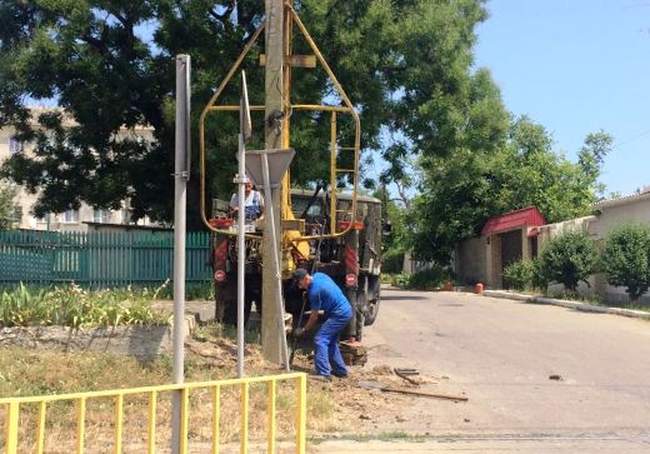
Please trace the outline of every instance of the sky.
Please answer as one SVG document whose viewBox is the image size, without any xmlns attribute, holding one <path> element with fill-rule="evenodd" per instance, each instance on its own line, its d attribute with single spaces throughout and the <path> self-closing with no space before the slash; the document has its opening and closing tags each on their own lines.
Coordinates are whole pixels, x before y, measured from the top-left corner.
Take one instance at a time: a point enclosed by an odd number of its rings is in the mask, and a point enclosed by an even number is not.
<svg viewBox="0 0 650 454">
<path fill-rule="evenodd" d="M 615 137 L 614 151 L 606 159 L 601 180 L 607 187 L 606 194 L 613 192 L 625 194 L 650 184 L 648 157 L 650 150 L 650 0 L 489 0 L 487 6 L 491 17 L 477 28 L 478 42 L 475 51 L 475 66 L 489 68 L 494 79 L 501 89 L 503 99 L 508 109 L 515 115 L 526 115 L 545 126 L 553 135 L 556 149 L 574 161 L 587 133 L 602 129 Z"/>
</svg>

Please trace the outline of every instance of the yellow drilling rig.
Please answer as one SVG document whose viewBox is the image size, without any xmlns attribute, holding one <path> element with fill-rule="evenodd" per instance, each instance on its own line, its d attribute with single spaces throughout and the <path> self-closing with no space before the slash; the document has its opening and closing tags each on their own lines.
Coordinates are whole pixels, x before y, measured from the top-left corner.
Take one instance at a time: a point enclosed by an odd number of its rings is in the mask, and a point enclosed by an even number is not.
<svg viewBox="0 0 650 454">
<path fill-rule="evenodd" d="M 382 229 L 381 202 L 377 199 L 359 194 L 359 174 L 361 130 L 359 116 L 349 98 L 292 5 L 285 0 L 266 0 L 266 18 L 254 33 L 202 112 L 199 121 L 200 156 L 201 212 L 204 224 L 214 232 L 212 257 L 218 317 L 229 323 L 236 322 L 236 265 L 237 259 L 234 223 L 228 214 L 220 211 L 218 201 L 214 201 L 212 212 L 206 212 L 206 123 L 211 115 L 220 112 L 241 113 L 241 105 L 220 103 L 225 89 L 236 77 L 249 53 L 263 36 L 265 53 L 260 55 L 258 63 L 264 67 L 265 92 L 263 105 L 250 105 L 250 111 L 264 113 L 264 147 L 268 150 L 287 150 L 290 146 L 290 120 L 302 112 L 329 116 L 329 175 L 325 176 L 327 183 L 304 189 L 291 188 L 289 170 L 284 174 L 278 187 L 273 189 L 272 200 L 265 200 L 265 211 L 274 210 L 280 251 L 273 251 L 269 238 L 273 225 L 263 220 L 246 234 L 246 319 L 254 301 L 262 320 L 262 342 L 265 358 L 281 363 L 276 320 L 278 316 L 275 286 L 281 285 L 285 310 L 293 315 L 295 325 L 304 307 L 302 297 L 290 283 L 291 272 L 298 267 L 327 273 L 341 286 L 355 311 L 345 338 L 361 340 L 363 326 L 373 323 L 377 315 L 380 296 L 381 241 Z M 299 104 L 293 102 L 291 94 L 293 68 L 317 69 L 324 70 L 335 93 L 336 104 Z M 273 253 L 281 257 L 282 282 L 264 267 Z M 344 116 L 353 129 L 353 143 L 341 143 L 339 125 Z M 294 55 L 294 40 L 298 37 L 311 50 L 311 55 Z"/>
</svg>

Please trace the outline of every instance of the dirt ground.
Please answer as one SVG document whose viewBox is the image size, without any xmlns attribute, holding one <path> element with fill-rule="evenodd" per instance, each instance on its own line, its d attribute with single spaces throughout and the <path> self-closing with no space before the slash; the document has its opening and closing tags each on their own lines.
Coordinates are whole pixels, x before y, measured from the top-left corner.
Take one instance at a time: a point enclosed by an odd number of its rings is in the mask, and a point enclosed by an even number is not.
<svg viewBox="0 0 650 454">
<path fill-rule="evenodd" d="M 415 414 L 411 411 L 414 401 L 422 399 L 430 402 L 430 407 L 433 411 L 436 405 L 463 405 L 463 402 L 422 396 L 417 396 L 383 391 L 379 388 L 388 388 L 408 391 L 440 394 L 458 397 L 465 397 L 464 392 L 449 385 L 449 378 L 445 376 L 434 376 L 421 373 L 409 377 L 410 382 L 396 375 L 389 364 L 370 367 L 354 366 L 350 368 L 350 376 L 345 379 L 334 378 L 331 383 L 324 383 L 311 379 L 310 391 L 330 393 L 335 403 L 337 418 L 340 422 L 337 432 L 338 436 L 351 431 L 357 435 L 365 435 L 375 433 L 407 433 L 402 429 L 408 425 L 409 419 L 431 417 L 425 411 Z M 295 360 L 296 370 L 310 371 L 311 363 L 306 356 L 301 356 Z M 327 436 L 328 434 L 310 432 L 311 437 Z"/>
<path fill-rule="evenodd" d="M 319 430 L 310 430 L 310 436 L 315 437 L 327 436 L 332 433 L 348 433 L 350 427 L 354 427 L 357 433 L 391 430 L 394 423 L 405 423 L 410 415 L 408 411 L 414 399 L 428 399 L 436 403 L 436 398 L 411 396 L 398 393 L 381 391 L 380 387 L 412 391 L 439 392 L 448 392 L 449 388 L 446 384 L 450 379 L 444 376 L 439 377 L 422 374 L 409 376 L 410 382 L 396 375 L 390 365 L 372 366 L 354 366 L 350 368 L 350 376 L 345 379 L 334 378 L 329 384 L 316 379 L 309 379 L 309 396 L 320 394 L 326 395 L 334 403 L 335 421 Z M 228 339 L 220 338 L 215 341 L 200 342 L 193 340 L 186 343 L 186 348 L 192 353 L 205 359 L 206 363 L 205 367 L 216 367 L 229 369 L 235 365 L 235 344 Z M 246 349 L 249 365 L 254 361 L 256 371 L 265 370 L 271 373 L 278 373 L 277 367 L 264 362 L 261 356 L 258 345 L 248 345 Z M 297 353 L 292 370 L 310 373 L 312 369 L 311 355 Z M 453 396 L 464 396 L 463 391 Z M 438 385 L 443 384 L 442 389 Z"/>
<path fill-rule="evenodd" d="M 402 359 L 388 344 L 375 342 L 371 339 L 367 344 L 369 361 L 365 366 L 351 366 L 350 376 L 345 379 L 334 378 L 331 384 L 309 379 L 309 396 L 321 394 L 318 398 L 325 398 L 334 402 L 335 416 L 331 423 L 318 425 L 310 430 L 309 436 L 316 439 L 343 436 L 352 432 L 356 435 L 386 434 L 401 435 L 414 433 L 427 435 L 427 425 L 440 409 L 455 414 L 459 425 L 466 425 L 466 418 L 463 412 L 464 402 L 421 396 L 408 395 L 383 391 L 379 388 L 386 387 L 466 398 L 465 390 L 442 371 L 433 373 L 428 369 L 418 371 L 418 375 L 409 376 L 411 382 L 400 377 L 393 372 L 396 367 L 413 368 L 417 362 Z M 196 338 L 203 340 L 200 329 L 194 340 L 188 342 L 185 348 L 217 367 L 228 369 L 235 366 L 235 345 L 230 339 L 209 337 L 209 342 L 197 342 Z M 276 366 L 263 362 L 258 344 L 248 343 L 246 353 L 256 370 L 265 370 L 275 374 L 278 370 Z M 186 311 L 196 315 L 199 320 L 209 320 L 214 312 L 213 302 L 206 301 L 187 302 Z M 300 351 L 296 354 L 293 364 L 293 370 L 311 372 L 313 368 L 311 354 L 307 355 Z M 159 301 L 159 307 L 171 311 L 171 301 Z M 252 333 L 247 333 L 250 342 L 254 340 Z M 375 327 L 368 327 L 368 332 L 376 331 Z"/>
</svg>

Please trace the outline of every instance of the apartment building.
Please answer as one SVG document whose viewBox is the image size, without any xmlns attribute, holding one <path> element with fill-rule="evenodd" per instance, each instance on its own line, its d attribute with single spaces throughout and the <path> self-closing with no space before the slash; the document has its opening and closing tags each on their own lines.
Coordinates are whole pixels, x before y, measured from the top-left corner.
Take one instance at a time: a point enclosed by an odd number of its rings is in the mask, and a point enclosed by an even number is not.
<svg viewBox="0 0 650 454">
<path fill-rule="evenodd" d="M 32 209 L 39 195 L 33 194 L 22 187 L 17 187 L 17 195 L 15 201 L 17 208 L 15 215 L 16 227 L 23 229 L 64 231 L 88 231 L 92 225 L 101 224 L 118 225 L 159 226 L 146 218 L 140 219 L 136 222 L 132 221 L 128 201 L 123 201 L 121 210 L 109 210 L 93 207 L 82 203 L 79 209 L 72 209 L 62 213 L 50 213 L 40 219 L 33 214 Z M 0 128 L 0 165 L 12 156 L 18 153 L 31 153 L 35 144 L 24 143 L 17 139 L 15 129 L 10 126 Z M 153 137 L 153 128 L 140 126 L 135 128 L 120 131 L 119 136 L 128 137 L 137 136 L 151 141 Z M 37 118 L 39 114 L 49 109 L 47 108 L 32 108 L 32 118 Z M 70 120 L 68 124 L 74 124 Z"/>
</svg>

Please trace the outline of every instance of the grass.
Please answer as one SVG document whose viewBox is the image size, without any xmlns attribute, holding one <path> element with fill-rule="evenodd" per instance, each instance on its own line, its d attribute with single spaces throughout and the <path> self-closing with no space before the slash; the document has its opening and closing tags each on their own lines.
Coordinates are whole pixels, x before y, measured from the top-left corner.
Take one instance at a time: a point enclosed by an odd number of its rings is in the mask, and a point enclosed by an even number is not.
<svg viewBox="0 0 650 454">
<path fill-rule="evenodd" d="M 170 356 L 161 356 L 148 364 L 142 364 L 132 358 L 96 352 L 72 353 L 41 351 L 13 347 L 0 349 L 0 396 L 6 397 L 38 395 L 137 387 L 169 383 L 172 375 L 172 362 Z M 186 382 L 217 380 L 234 377 L 235 373 L 234 343 L 226 337 L 217 337 L 219 326 L 204 327 L 204 341 L 194 343 L 209 350 L 209 354 L 198 354 L 186 347 Z M 112 450 L 115 412 L 113 399 L 92 399 L 87 402 L 86 435 L 87 452 L 108 452 Z M 75 439 L 75 408 L 73 404 L 62 402 L 48 405 L 46 435 L 48 452 L 72 452 Z M 132 452 L 141 452 L 145 443 L 148 403 L 147 396 L 139 395 L 124 399 L 124 444 Z M 341 422 L 336 418 L 333 392 L 308 384 L 308 429 L 320 432 L 339 430 Z M 194 390 L 190 397 L 190 446 L 207 446 L 210 440 L 213 414 L 212 397 L 208 390 Z M 240 387 L 224 387 L 221 392 L 220 438 L 223 444 L 238 441 L 240 422 Z M 296 392 L 293 383 L 280 382 L 277 390 L 276 407 L 278 440 L 291 439 L 294 432 Z M 251 441 L 262 440 L 266 437 L 267 388 L 263 383 L 250 386 L 250 403 L 249 428 Z M 26 405 L 21 408 L 19 453 L 33 451 L 37 414 L 37 405 Z M 158 446 L 167 446 L 169 442 L 171 419 L 171 393 L 162 393 L 159 398 L 156 424 Z M 249 345 L 247 349 L 246 366 L 247 375 L 275 374 L 279 370 L 263 361 L 258 347 Z M 0 408 L 0 427 L 4 427 L 6 408 Z M 4 431 L 0 431 L 0 447 L 3 444 Z"/>
<path fill-rule="evenodd" d="M 237 337 L 237 330 L 236 326 L 218 324 L 220 323 L 210 322 L 196 328 L 192 335 L 198 341 L 204 342 L 211 338 L 223 337 L 235 341 Z M 261 344 L 261 332 L 257 329 L 249 328 L 245 330 L 244 339 L 246 344 Z"/>
<path fill-rule="evenodd" d="M 46 289 L 25 287 L 22 283 L 17 287 L 0 291 L 0 327 L 25 326 L 46 326 L 55 325 L 75 328 L 105 326 L 130 325 L 161 325 L 168 324 L 169 315 L 153 309 L 152 304 L 158 296 L 158 290 L 134 290 L 130 288 L 117 290 L 87 290 L 73 284 L 66 286 Z"/>
<path fill-rule="evenodd" d="M 550 298 L 572 301 L 598 306 L 615 308 L 636 310 L 646 312 L 650 312 L 650 305 L 629 303 L 618 304 L 614 304 L 598 296 L 591 296 L 581 295 L 574 292 L 569 292 L 565 291 L 559 292 L 544 292 L 537 289 L 529 289 L 523 290 L 513 290 L 519 293 L 527 294 L 531 296 L 542 296 Z"/>
<path fill-rule="evenodd" d="M 635 310 L 640 311 L 646 312 L 650 312 L 650 306 L 646 305 L 630 303 L 616 304 L 609 303 L 600 299 L 590 299 L 586 298 L 584 299 L 580 299 L 580 301 L 590 304 L 606 307 Z"/>
</svg>

